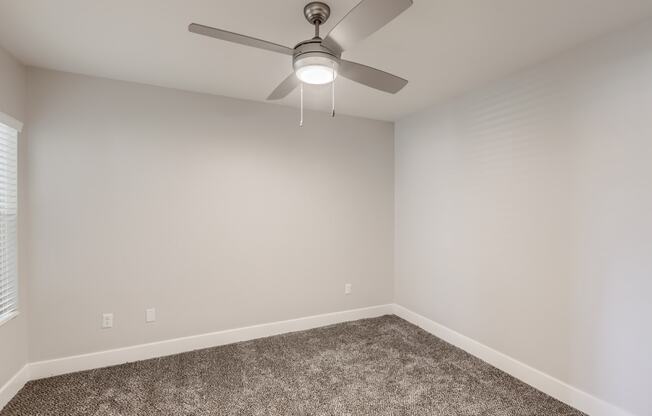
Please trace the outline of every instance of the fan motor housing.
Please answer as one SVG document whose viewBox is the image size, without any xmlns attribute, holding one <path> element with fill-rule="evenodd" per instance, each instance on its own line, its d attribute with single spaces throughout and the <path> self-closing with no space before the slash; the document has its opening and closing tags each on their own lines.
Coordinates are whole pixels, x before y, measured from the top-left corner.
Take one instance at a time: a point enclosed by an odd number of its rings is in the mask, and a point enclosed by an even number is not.
<svg viewBox="0 0 652 416">
<path fill-rule="evenodd" d="M 318 65 L 332 67 L 337 71 L 341 60 L 339 56 L 327 48 L 321 45 L 321 39 L 312 39 L 298 44 L 295 48 L 295 52 L 293 56 L 293 67 L 295 71 L 303 66 L 312 65 Z"/>
<path fill-rule="evenodd" d="M 307 40 L 300 43 L 295 46 L 294 49 L 293 61 L 297 61 L 301 57 L 304 55 L 309 54 L 312 56 L 319 56 L 330 57 L 331 60 L 335 61 L 339 64 L 340 59 L 340 55 L 322 45 L 322 39 L 318 38 L 312 38 L 314 39 Z"/>
</svg>

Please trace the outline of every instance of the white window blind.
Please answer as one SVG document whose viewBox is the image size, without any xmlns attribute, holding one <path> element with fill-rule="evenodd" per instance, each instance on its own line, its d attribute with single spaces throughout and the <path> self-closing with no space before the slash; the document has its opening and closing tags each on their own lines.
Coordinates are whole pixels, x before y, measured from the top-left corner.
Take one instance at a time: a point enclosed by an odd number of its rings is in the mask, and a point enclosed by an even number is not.
<svg viewBox="0 0 652 416">
<path fill-rule="evenodd" d="M 18 309 L 17 254 L 17 142 L 18 130 L 0 122 L 0 324 L 17 313 Z"/>
</svg>

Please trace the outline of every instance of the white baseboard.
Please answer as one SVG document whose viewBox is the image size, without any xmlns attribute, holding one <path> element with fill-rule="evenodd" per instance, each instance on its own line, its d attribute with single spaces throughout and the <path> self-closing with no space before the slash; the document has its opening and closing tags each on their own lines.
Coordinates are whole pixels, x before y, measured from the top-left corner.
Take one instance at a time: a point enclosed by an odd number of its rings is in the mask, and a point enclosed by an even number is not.
<svg viewBox="0 0 652 416">
<path fill-rule="evenodd" d="M 545 393 L 591 416 L 635 416 L 635 415 L 602 400 L 504 354 L 468 337 L 399 305 L 394 304 L 394 314 L 419 327 L 445 341 L 461 349 Z"/>
<path fill-rule="evenodd" d="M 312 316 L 245 327 L 145 344 L 44 361 L 29 363 L 29 372 L 31 380 L 74 372 L 93 369 L 164 356 L 195 350 L 286 333 L 305 330 L 338 323 L 381 316 L 387 314 L 393 314 L 393 304 L 389 304 Z"/>
<path fill-rule="evenodd" d="M 30 379 L 29 364 L 26 364 L 8 381 L 0 388 L 0 411 L 15 395 Z"/>
<path fill-rule="evenodd" d="M 470 338 L 399 305 L 388 304 L 376 306 L 245 327 L 139 345 L 32 363 L 26 365 L 0 389 L 0 410 L 30 380 L 74 372 L 99 368 L 206 348 L 286 333 L 310 329 L 343 322 L 394 314 L 420 327 L 430 333 L 462 349 L 549 395 L 592 416 L 636 416 L 578 389 Z"/>
</svg>

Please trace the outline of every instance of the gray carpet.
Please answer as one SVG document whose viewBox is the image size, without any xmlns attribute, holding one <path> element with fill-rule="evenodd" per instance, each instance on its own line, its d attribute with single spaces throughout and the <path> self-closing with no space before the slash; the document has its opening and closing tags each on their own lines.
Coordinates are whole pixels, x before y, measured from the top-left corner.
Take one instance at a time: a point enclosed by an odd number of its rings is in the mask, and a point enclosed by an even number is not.
<svg viewBox="0 0 652 416">
<path fill-rule="evenodd" d="M 504 416 L 547 415 L 576 416 L 582 414 L 395 316 L 364 320 L 128 364 L 29 382 L 1 412 L 0 416 L 77 416 L 216 415 L 491 415 Z"/>
</svg>

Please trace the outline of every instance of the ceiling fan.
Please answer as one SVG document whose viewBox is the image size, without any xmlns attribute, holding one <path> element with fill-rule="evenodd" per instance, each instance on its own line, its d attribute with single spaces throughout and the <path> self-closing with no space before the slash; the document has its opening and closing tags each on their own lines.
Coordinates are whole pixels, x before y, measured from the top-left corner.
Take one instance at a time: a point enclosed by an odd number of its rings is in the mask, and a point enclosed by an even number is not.
<svg viewBox="0 0 652 416">
<path fill-rule="evenodd" d="M 333 83 L 338 75 L 375 89 L 394 94 L 401 90 L 409 81 L 372 67 L 341 59 L 342 52 L 373 33 L 388 23 L 413 4 L 413 0 L 363 0 L 350 11 L 328 34 L 324 39 L 320 37 L 319 29 L 330 17 L 330 7 L 322 2 L 310 2 L 304 8 L 304 15 L 310 24 L 314 25 L 314 37 L 299 43 L 293 48 L 288 47 L 244 35 L 194 23 L 189 25 L 189 31 L 195 33 L 227 41 L 293 56 L 293 72 L 269 95 L 268 100 L 277 100 L 285 97 L 300 85 L 303 91 L 303 84 L 324 84 Z"/>
</svg>

